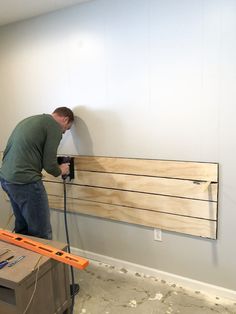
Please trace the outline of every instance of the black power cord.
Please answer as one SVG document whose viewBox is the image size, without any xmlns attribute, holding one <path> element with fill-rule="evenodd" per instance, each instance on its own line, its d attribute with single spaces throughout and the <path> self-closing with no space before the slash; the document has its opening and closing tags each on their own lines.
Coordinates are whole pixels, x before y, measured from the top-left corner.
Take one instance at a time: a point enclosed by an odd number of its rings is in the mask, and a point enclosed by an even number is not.
<svg viewBox="0 0 236 314">
<path fill-rule="evenodd" d="M 64 194 L 64 216 L 65 228 L 67 244 L 68 248 L 68 252 L 71 253 L 70 244 L 69 234 L 68 230 L 67 217 L 67 200 L 66 183 L 66 178 L 63 178 Z M 70 291 L 71 295 L 72 302 L 71 309 L 71 314 L 73 314 L 75 297 L 76 292 L 75 289 L 74 272 L 74 270 L 72 266 L 70 266 L 71 276 L 72 286 L 71 284 L 72 289 L 71 290 L 73 291 Z"/>
</svg>

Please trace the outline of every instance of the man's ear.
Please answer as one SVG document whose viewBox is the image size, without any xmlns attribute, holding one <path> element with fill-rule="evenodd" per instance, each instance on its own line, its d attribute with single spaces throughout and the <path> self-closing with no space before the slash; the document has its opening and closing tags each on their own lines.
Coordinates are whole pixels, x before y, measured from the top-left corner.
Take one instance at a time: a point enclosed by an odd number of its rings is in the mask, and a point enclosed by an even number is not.
<svg viewBox="0 0 236 314">
<path fill-rule="evenodd" d="M 64 117 L 63 122 L 67 124 L 68 124 L 69 120 L 69 117 Z"/>
</svg>

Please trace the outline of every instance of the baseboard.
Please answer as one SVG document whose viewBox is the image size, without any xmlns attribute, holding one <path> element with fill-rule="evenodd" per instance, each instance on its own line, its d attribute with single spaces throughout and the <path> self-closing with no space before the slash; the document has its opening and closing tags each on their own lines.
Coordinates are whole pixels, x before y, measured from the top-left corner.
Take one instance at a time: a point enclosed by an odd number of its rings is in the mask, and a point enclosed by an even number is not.
<svg viewBox="0 0 236 314">
<path fill-rule="evenodd" d="M 92 262 L 100 262 L 120 268 L 124 268 L 133 273 L 138 273 L 143 275 L 156 277 L 161 280 L 165 280 L 168 284 L 172 285 L 175 284 L 184 288 L 189 289 L 193 291 L 199 291 L 205 294 L 209 297 L 218 297 L 222 298 L 226 300 L 235 301 L 236 299 L 236 291 L 213 285 L 203 282 L 180 276 L 170 273 L 165 272 L 152 268 L 129 262 L 122 260 L 116 259 L 108 256 L 102 255 L 88 251 L 86 251 L 76 248 L 71 248 L 72 253 L 84 257 L 88 259 Z"/>
</svg>

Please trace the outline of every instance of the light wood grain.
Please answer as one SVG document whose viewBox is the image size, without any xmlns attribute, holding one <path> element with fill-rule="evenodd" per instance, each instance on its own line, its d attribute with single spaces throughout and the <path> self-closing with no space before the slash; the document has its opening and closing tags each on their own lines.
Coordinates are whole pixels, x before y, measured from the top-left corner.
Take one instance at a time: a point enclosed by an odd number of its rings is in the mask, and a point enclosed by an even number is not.
<svg viewBox="0 0 236 314">
<path fill-rule="evenodd" d="M 205 182 L 188 180 L 155 177 L 136 175 L 127 175 L 111 173 L 105 173 L 85 171 L 75 171 L 75 178 L 72 182 L 73 184 L 89 186 L 102 187 L 130 191 L 152 193 L 163 195 L 189 198 L 203 200 L 217 201 L 217 194 L 218 184 L 216 183 L 209 184 L 209 186 L 205 189 Z M 61 182 L 61 177 L 56 178 L 44 172 L 44 181 Z"/>
<path fill-rule="evenodd" d="M 84 200 L 88 200 L 101 203 L 112 204 L 133 207 L 168 213 L 176 214 L 208 219 L 216 220 L 216 203 L 212 202 L 194 200 L 172 197 L 163 196 L 144 193 L 129 192 L 109 189 L 88 187 L 73 185 L 67 187 L 67 196 L 71 198 Z M 48 194 L 51 195 L 61 196 L 63 193 L 63 185 L 59 183 L 45 182 L 45 186 Z"/>
<path fill-rule="evenodd" d="M 124 222 L 136 224 L 208 238 L 215 239 L 217 235 L 218 177 L 218 163 L 209 163 L 142 159 L 87 156 L 75 156 L 75 179 L 67 185 L 68 199 L 68 210 L 75 212 Z M 55 178 L 43 172 L 43 178 L 49 198 L 51 208 L 63 209 L 63 190 L 61 177 Z"/>
<path fill-rule="evenodd" d="M 214 221 L 181 216 L 162 213 L 139 209 L 105 204 L 101 204 L 89 201 L 68 198 L 67 205 L 68 210 L 73 212 L 120 221 L 152 227 L 172 231 L 208 238 L 216 239 L 216 222 Z M 63 210 L 64 206 L 63 197 L 50 195 L 49 198 L 49 203 L 51 208 L 55 208 Z"/>
<path fill-rule="evenodd" d="M 194 180 L 198 180 L 214 182 L 218 182 L 218 164 L 214 163 L 189 162 L 179 161 L 156 160 L 142 159 L 118 158 L 107 157 L 85 156 L 79 156 L 75 158 L 75 169 L 80 170 L 106 172 L 143 175 L 153 176 Z"/>
</svg>

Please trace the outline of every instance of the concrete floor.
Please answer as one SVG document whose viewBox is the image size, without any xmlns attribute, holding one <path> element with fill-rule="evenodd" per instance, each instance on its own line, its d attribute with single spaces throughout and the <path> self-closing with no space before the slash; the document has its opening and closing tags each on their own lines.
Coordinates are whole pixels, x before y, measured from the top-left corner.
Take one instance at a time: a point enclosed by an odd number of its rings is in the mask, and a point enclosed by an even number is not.
<svg viewBox="0 0 236 314">
<path fill-rule="evenodd" d="M 76 271 L 75 276 L 80 285 L 80 291 L 76 298 L 75 303 L 74 314 L 170 314 L 212 314 L 216 313 L 225 314 L 236 314 L 236 302 L 224 300 L 216 296 L 209 297 L 197 291 L 189 291 L 174 284 L 169 284 L 164 281 L 157 278 L 145 276 L 137 273 L 133 274 L 124 269 L 120 269 L 101 263 L 92 263 L 85 271 Z"/>
</svg>

